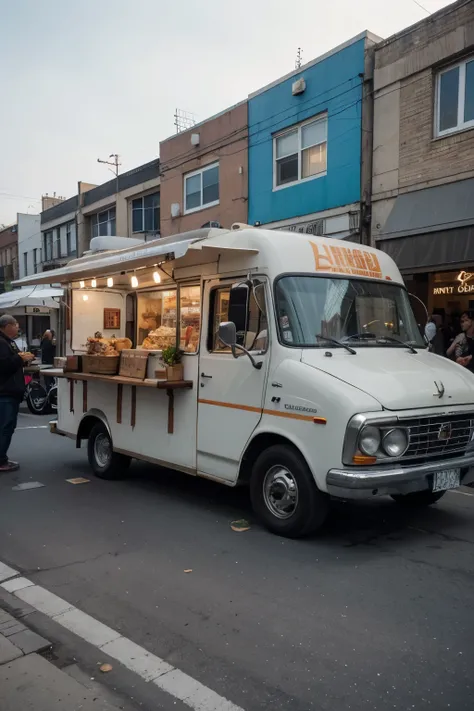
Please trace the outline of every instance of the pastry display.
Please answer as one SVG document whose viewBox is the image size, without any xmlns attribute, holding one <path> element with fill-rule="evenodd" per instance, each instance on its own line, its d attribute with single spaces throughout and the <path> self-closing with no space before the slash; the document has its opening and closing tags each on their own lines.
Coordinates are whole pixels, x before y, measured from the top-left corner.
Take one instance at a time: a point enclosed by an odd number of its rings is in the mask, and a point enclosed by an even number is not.
<svg viewBox="0 0 474 711">
<path fill-rule="evenodd" d="M 96 332 L 93 337 L 88 337 L 86 342 L 87 355 L 107 356 L 109 357 L 118 356 L 122 350 L 131 348 L 132 342 L 127 338 L 103 338 L 101 332 Z"/>
<path fill-rule="evenodd" d="M 161 326 L 158 328 L 149 332 L 148 336 L 143 340 L 142 347 L 148 350 L 161 350 L 169 346 L 174 346 L 176 343 L 176 328 Z"/>
</svg>

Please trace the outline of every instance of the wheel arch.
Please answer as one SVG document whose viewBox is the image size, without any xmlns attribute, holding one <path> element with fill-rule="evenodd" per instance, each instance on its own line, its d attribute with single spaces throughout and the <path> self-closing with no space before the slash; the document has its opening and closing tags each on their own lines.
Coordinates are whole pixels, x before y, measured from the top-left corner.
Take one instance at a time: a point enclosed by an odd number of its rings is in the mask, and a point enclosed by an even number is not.
<svg viewBox="0 0 474 711">
<path fill-rule="evenodd" d="M 305 460 L 314 477 L 311 466 L 304 452 L 298 444 L 287 436 L 275 431 L 261 431 L 256 433 L 247 445 L 241 460 L 238 475 L 237 484 L 248 484 L 252 471 L 253 466 L 261 452 L 274 445 L 281 444 L 290 446 L 297 451 Z"/>
<path fill-rule="evenodd" d="M 76 436 L 76 448 L 81 448 L 81 441 L 88 439 L 90 433 L 97 422 L 101 422 L 106 428 L 109 435 L 112 441 L 112 433 L 106 416 L 100 409 L 93 408 L 86 413 L 82 418 Z"/>
</svg>

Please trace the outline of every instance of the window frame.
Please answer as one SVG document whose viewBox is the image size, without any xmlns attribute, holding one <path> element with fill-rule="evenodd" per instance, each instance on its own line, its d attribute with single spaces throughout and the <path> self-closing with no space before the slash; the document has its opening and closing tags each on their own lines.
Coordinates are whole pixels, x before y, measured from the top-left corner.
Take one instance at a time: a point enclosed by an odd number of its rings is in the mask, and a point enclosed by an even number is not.
<svg viewBox="0 0 474 711">
<path fill-rule="evenodd" d="M 155 233 L 160 234 L 160 224 L 161 216 L 160 212 L 161 208 L 160 190 L 153 190 L 152 192 L 139 196 L 130 198 L 130 225 L 132 234 Z M 144 207 L 144 202 L 145 198 L 156 195 L 158 196 L 158 205 L 152 209 L 158 211 L 157 224 L 154 229 L 148 230 L 145 229 L 145 209 L 151 209 Z M 133 218 L 136 210 L 141 210 L 141 230 L 134 230 Z M 141 201 L 141 208 L 134 208 L 134 203 L 140 201 Z"/>
<path fill-rule="evenodd" d="M 103 236 L 116 236 L 116 206 L 112 205 L 112 206 L 99 211 L 91 215 L 91 238 Z M 99 235 L 99 224 L 107 224 L 107 235 Z M 98 216 L 104 214 L 107 213 L 107 220 L 99 223 Z M 114 234 L 112 234 L 110 227 L 112 220 L 115 224 L 114 229 Z M 97 226 L 97 233 L 98 234 L 94 235 L 94 227 Z M 113 212 L 113 217 L 111 218 L 110 212 Z"/>
<path fill-rule="evenodd" d="M 75 249 L 71 249 L 72 243 L 71 237 L 72 233 L 72 227 L 76 225 L 74 221 L 71 221 L 66 224 L 66 256 L 71 256 L 77 254 L 77 242 Z M 75 235 L 75 242 L 77 239 Z"/>
<path fill-rule="evenodd" d="M 273 178 L 273 191 L 277 191 L 283 189 L 327 176 L 328 137 L 328 112 L 323 112 L 304 121 L 286 128 L 274 134 L 272 138 L 273 152 L 273 164 L 272 168 Z M 282 160 L 277 158 L 277 140 L 297 130 L 298 140 L 298 147 L 297 151 L 298 159 L 298 179 L 279 185 L 277 183 L 277 160 Z M 309 176 L 305 178 L 301 177 L 302 173 L 302 151 L 315 146 L 322 145 L 326 143 L 326 170 L 314 175 Z M 326 137 L 325 141 L 308 146 L 307 148 L 302 148 L 302 129 L 309 124 L 326 121 Z"/>
<path fill-rule="evenodd" d="M 53 261 L 54 257 L 54 243 L 53 230 L 49 230 L 44 232 L 44 236 L 43 243 L 45 259 L 43 260 L 47 263 Z"/>
<path fill-rule="evenodd" d="M 474 119 L 466 122 L 463 120 L 460 122 L 464 115 L 466 90 L 466 67 L 470 62 L 474 62 L 474 55 L 463 59 L 456 63 L 444 67 L 437 72 L 435 78 L 434 134 L 435 138 L 440 138 L 467 130 L 474 128 Z M 440 130 L 440 109 L 441 111 L 440 97 L 441 77 L 448 72 L 459 67 L 458 88 L 457 122 L 456 126 L 444 130 Z"/>
<path fill-rule="evenodd" d="M 208 355 L 232 355 L 231 350 L 215 350 L 213 346 L 214 332 L 214 317 L 217 294 L 218 291 L 230 290 L 234 284 L 245 281 L 245 277 L 237 277 L 233 278 L 226 278 L 211 286 L 208 293 L 208 308 L 206 330 L 206 351 Z M 271 327 L 270 325 L 272 309 L 272 296 L 267 275 L 256 274 L 251 277 L 260 280 L 264 287 L 267 328 L 267 336 L 265 350 L 260 350 L 256 349 L 248 351 L 254 355 L 264 355 L 269 351 L 270 345 Z M 238 358 L 246 354 L 239 352 Z M 204 329 L 201 327 L 201 336 Z M 246 335 L 249 332 L 247 327 Z M 204 294 L 204 288 L 201 293 Z"/>
<path fill-rule="evenodd" d="M 28 276 L 28 252 L 24 252 L 23 255 L 23 263 L 24 275 L 27 276 Z"/>
<path fill-rule="evenodd" d="M 220 205 L 220 161 L 215 161 L 211 163 L 191 172 L 184 174 L 183 179 L 183 204 L 184 208 L 183 213 L 185 215 L 191 214 Z M 219 169 L 218 178 L 219 198 L 215 201 L 204 204 L 202 203 L 203 193 L 203 182 L 202 177 L 203 173 L 216 167 Z M 198 207 L 187 209 L 186 206 L 186 181 L 189 179 L 197 175 L 201 175 L 201 185 L 200 189 L 201 203 Z"/>
</svg>

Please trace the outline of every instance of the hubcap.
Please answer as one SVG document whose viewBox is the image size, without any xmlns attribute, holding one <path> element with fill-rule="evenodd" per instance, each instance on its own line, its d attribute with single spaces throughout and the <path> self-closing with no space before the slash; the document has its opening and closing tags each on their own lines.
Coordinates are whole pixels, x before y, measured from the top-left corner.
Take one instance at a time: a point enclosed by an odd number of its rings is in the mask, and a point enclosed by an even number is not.
<svg viewBox="0 0 474 711">
<path fill-rule="evenodd" d="M 281 465 L 274 466 L 266 473 L 263 485 L 264 502 L 273 515 L 280 519 L 287 519 L 292 516 L 298 504 L 298 487 L 295 479 L 289 470 Z"/>
<path fill-rule="evenodd" d="M 96 438 L 94 444 L 94 455 L 97 463 L 101 468 L 106 467 L 110 460 L 112 454 L 110 438 L 106 435 L 101 433 Z"/>
</svg>

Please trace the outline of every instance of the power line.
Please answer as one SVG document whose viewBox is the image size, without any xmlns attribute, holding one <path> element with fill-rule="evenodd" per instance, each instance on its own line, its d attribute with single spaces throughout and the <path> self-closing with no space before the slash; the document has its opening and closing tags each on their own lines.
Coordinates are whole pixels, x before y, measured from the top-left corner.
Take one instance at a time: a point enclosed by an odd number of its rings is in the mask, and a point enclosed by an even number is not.
<svg viewBox="0 0 474 711">
<path fill-rule="evenodd" d="M 257 126 L 264 123 L 271 122 L 266 126 L 247 133 L 247 136 L 243 135 L 236 139 L 238 141 L 246 138 L 250 141 L 252 137 L 258 135 L 275 127 L 285 121 L 283 117 L 276 121 L 274 119 L 284 113 L 294 111 L 294 107 L 288 106 L 283 109 L 262 120 L 252 123 L 252 127 Z M 177 155 L 166 164 L 161 164 L 161 172 L 163 173 L 179 167 L 190 158 L 197 154 L 192 149 Z M 244 131 L 249 127 L 245 126 L 237 129 L 223 137 L 212 142 L 208 145 L 205 153 L 199 153 L 200 157 L 212 151 L 215 146 L 221 148 L 236 141 L 231 141 L 227 145 L 221 142 L 227 138 L 231 138 Z M 328 101 L 332 101 L 358 89 L 361 85 L 359 84 L 337 94 L 315 103 L 311 103 L 304 111 L 314 110 L 318 106 L 324 107 Z M 325 96 L 332 90 L 337 88 L 357 77 L 353 77 L 305 101 L 299 103 L 299 111 L 306 104 L 314 101 L 314 99 L 324 95 Z M 181 158 L 185 158 L 183 162 L 175 164 L 174 161 Z"/>
<path fill-rule="evenodd" d="M 423 10 L 429 15 L 431 15 L 431 12 L 419 2 L 417 1 L 419 0 L 412 0 L 415 4 Z"/>
</svg>

